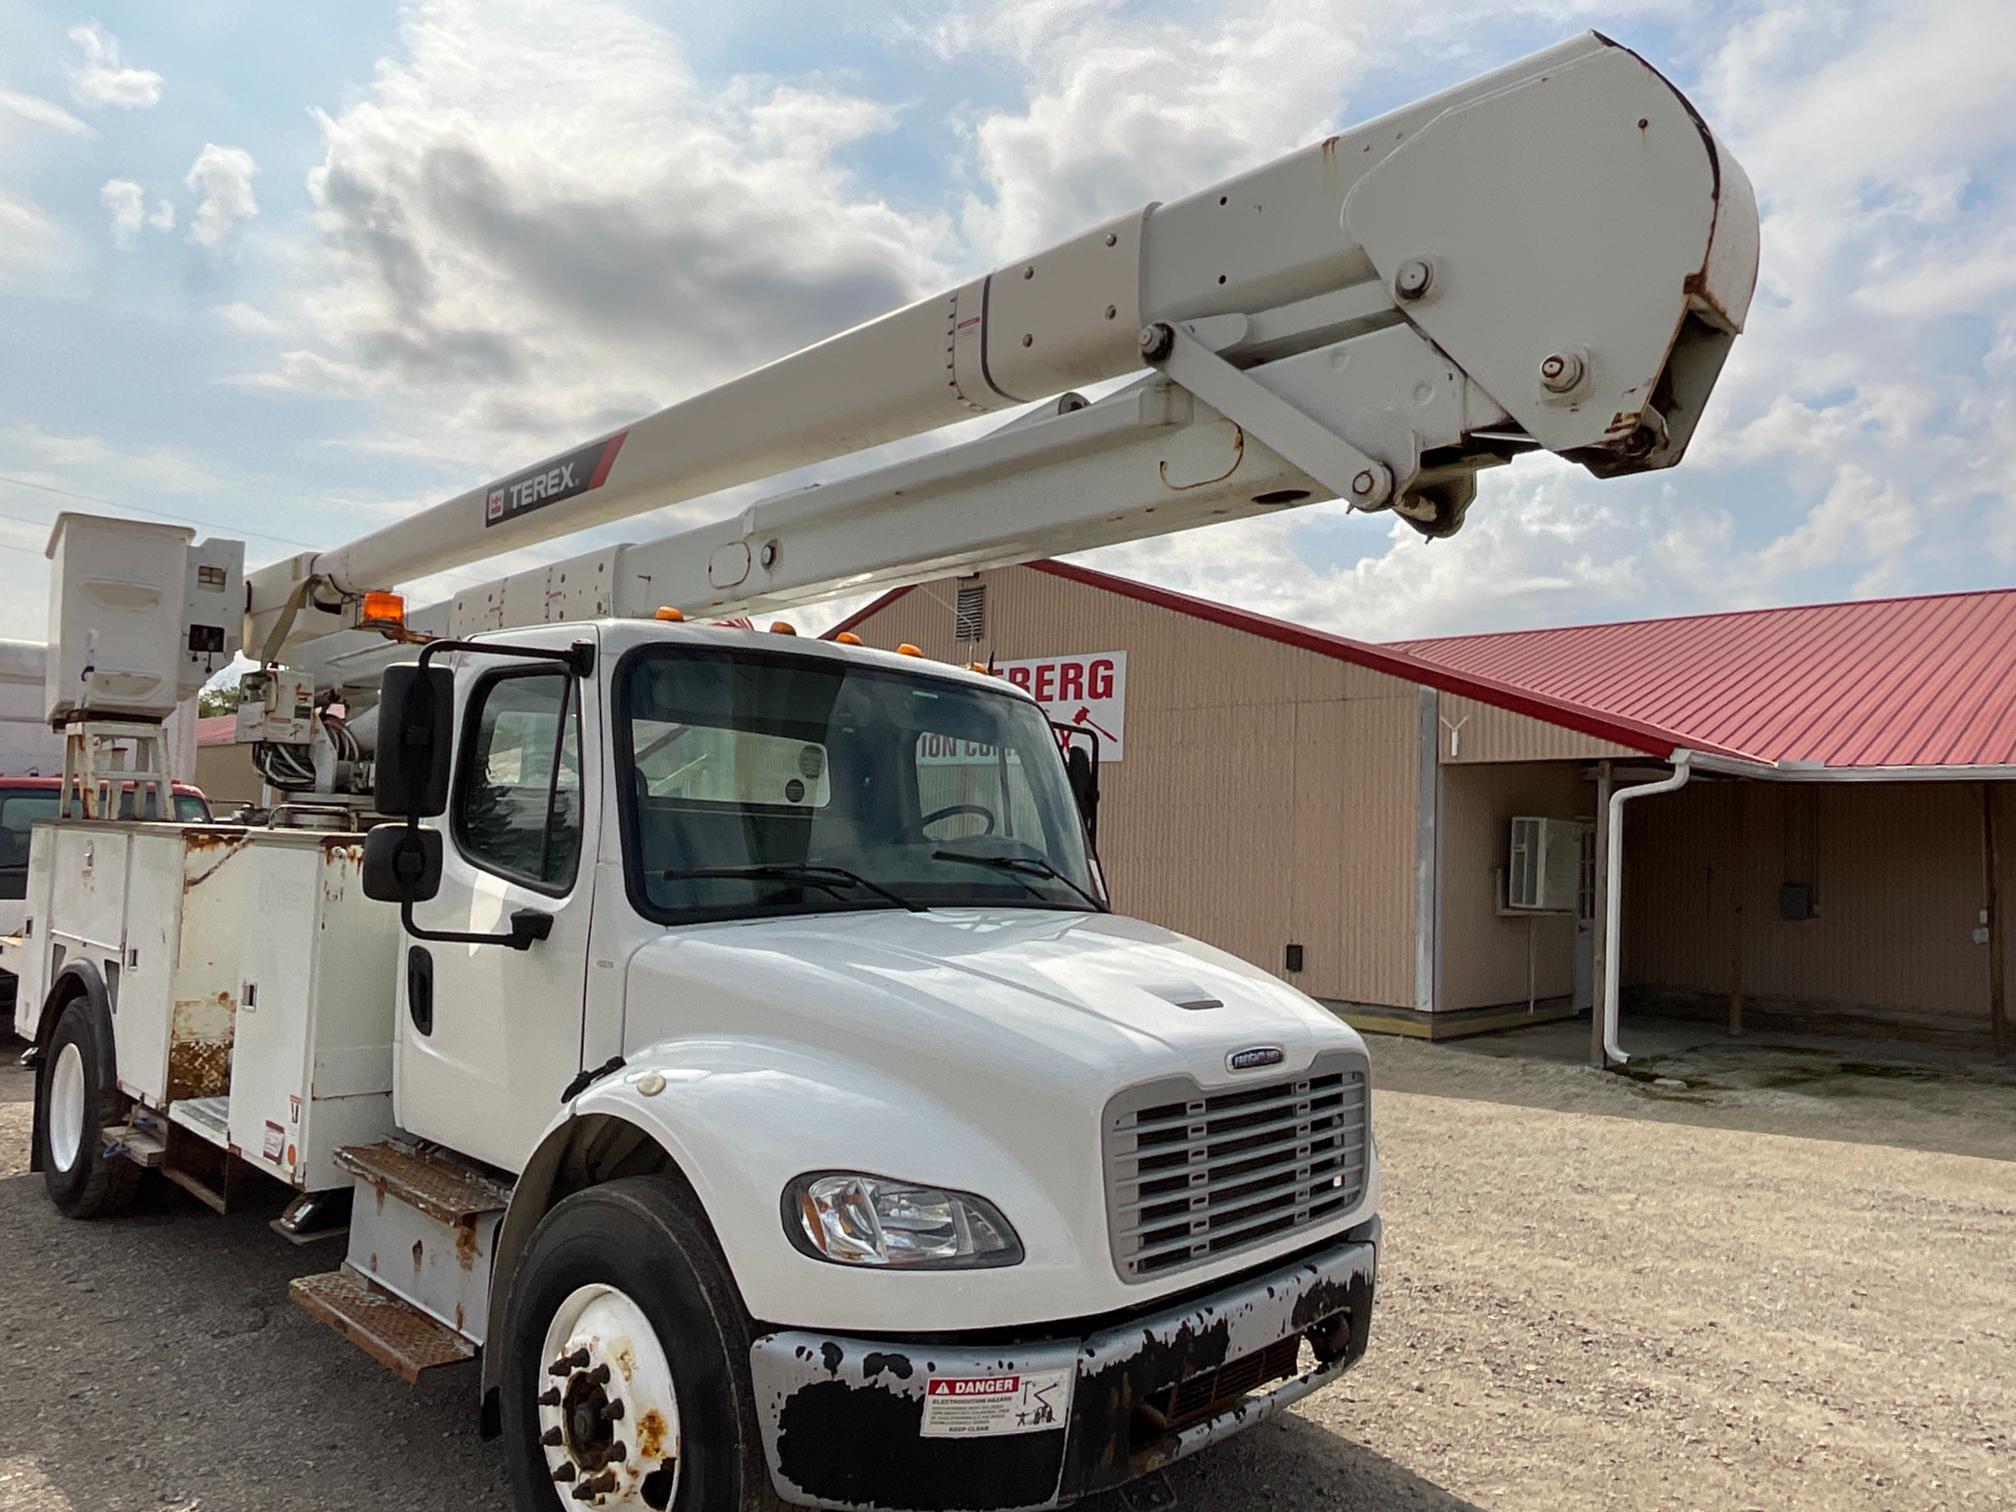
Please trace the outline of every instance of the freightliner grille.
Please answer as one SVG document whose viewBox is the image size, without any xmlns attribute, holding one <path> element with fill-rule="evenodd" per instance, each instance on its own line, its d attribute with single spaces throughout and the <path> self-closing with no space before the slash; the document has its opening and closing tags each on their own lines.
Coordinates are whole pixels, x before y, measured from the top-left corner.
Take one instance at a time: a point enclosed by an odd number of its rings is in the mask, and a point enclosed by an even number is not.
<svg viewBox="0 0 2016 1512">
<path fill-rule="evenodd" d="M 1370 1137 L 1367 1062 L 1354 1052 L 1332 1052 L 1298 1076 L 1206 1093 L 1188 1076 L 1125 1090 L 1108 1103 L 1104 1125 L 1104 1155 L 1109 1226 L 1115 1263 L 1124 1281 L 1139 1282 L 1181 1271 L 1312 1227 L 1355 1208 L 1364 1195 Z"/>
</svg>

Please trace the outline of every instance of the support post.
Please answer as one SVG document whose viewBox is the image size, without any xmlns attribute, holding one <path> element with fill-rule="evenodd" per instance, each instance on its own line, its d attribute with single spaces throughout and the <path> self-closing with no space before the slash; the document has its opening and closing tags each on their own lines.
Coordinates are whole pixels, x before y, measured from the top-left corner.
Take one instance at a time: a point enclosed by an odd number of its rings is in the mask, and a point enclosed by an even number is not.
<svg viewBox="0 0 2016 1512">
<path fill-rule="evenodd" d="M 2006 1009 L 2006 971 L 2007 937 L 2000 906 L 2000 864 L 1998 847 L 1996 785 L 1984 781 L 1981 786 L 1983 821 L 1984 885 L 1984 908 L 1989 958 L 1989 1008 L 1993 1053 L 1999 1059 L 2009 1052 L 2009 1040 Z"/>
<path fill-rule="evenodd" d="M 1726 865 L 1731 905 L 1731 984 L 1728 1008 L 1728 1034 L 1739 1038 L 1744 1033 L 1745 983 L 1745 925 L 1744 892 L 1746 879 L 1744 847 L 1748 785 L 1740 779 L 1730 783 L 1732 814 L 1730 832 L 1732 852 Z"/>
<path fill-rule="evenodd" d="M 1607 1068 L 1604 1034 L 1607 990 L 1607 960 L 1609 948 L 1607 913 L 1601 902 L 1608 897 L 1609 880 L 1608 869 L 1610 806 L 1613 784 L 1613 763 L 1607 758 L 1598 762 L 1597 773 L 1595 858 L 1595 894 L 1598 901 L 1592 926 L 1594 933 L 1592 956 L 1592 999 L 1590 1065 L 1598 1070 Z"/>
</svg>

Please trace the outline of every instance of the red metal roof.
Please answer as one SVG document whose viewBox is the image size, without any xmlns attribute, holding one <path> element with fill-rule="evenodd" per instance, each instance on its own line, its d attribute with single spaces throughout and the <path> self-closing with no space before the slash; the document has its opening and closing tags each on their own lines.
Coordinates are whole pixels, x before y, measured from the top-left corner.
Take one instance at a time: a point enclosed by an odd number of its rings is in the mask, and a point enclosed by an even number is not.
<svg viewBox="0 0 2016 1512">
<path fill-rule="evenodd" d="M 1037 560 L 1029 568 L 1482 701 L 1663 758 L 1682 748 L 1767 762 L 1821 762 L 1834 767 L 2016 765 L 2016 589 L 1761 610 L 1601 625 L 1370 644 L 1067 563 Z M 826 633 L 854 628 L 910 590 L 897 588 Z"/>
<path fill-rule="evenodd" d="M 1620 718 L 1397 650 L 1322 631 L 1072 564 L 1043 559 L 1025 564 L 1031 569 L 1268 639 L 1452 693 L 1468 696 L 1663 758 L 1669 756 L 1678 744 L 1668 733 L 1631 718 Z M 899 588 L 886 593 L 824 633 L 826 639 L 858 626 L 911 591 Z M 1739 754 L 1710 746 L 1723 755 Z"/>
<path fill-rule="evenodd" d="M 1668 732 L 1678 743 L 1698 749 L 1719 746 L 1764 762 L 1820 762 L 1832 767 L 2016 765 L 2016 589 L 1747 611 L 1657 620 L 1398 642 L 1407 654 Z"/>
</svg>

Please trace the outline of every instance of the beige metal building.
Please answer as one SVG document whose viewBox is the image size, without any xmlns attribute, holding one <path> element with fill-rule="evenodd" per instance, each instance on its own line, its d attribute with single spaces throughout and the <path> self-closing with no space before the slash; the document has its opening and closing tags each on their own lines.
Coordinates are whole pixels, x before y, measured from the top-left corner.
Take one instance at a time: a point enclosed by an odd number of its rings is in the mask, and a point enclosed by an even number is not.
<svg viewBox="0 0 2016 1512">
<path fill-rule="evenodd" d="M 841 626 L 880 646 L 908 642 L 941 659 L 988 662 L 1038 693 L 1055 719 L 1102 732 L 1101 854 L 1116 905 L 1258 962 L 1367 1026 L 1440 1037 L 1608 1004 L 1626 1045 L 1633 1011 L 1712 1016 L 1737 1030 L 1776 1024 L 1931 1039 L 1993 1053 L 2016 1044 L 2005 1023 L 2006 984 L 2016 953 L 1996 906 L 2016 885 L 2016 591 L 1373 646 L 1066 564 L 1043 562 L 891 592 Z M 1612 868 L 1611 816 L 1622 820 Z"/>
</svg>

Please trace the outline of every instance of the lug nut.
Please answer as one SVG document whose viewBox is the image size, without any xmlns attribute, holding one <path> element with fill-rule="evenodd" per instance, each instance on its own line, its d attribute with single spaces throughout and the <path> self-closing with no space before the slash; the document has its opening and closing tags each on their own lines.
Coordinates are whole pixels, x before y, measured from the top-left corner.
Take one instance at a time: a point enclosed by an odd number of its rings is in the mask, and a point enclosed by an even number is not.
<svg viewBox="0 0 2016 1512">
<path fill-rule="evenodd" d="M 589 1372 L 589 1380 L 595 1385 L 606 1385 L 611 1379 L 611 1373 L 609 1365 L 604 1363 L 595 1366 L 593 1370 Z M 587 1362 L 587 1357 L 585 1349 L 581 1354 L 581 1361 L 584 1366 Z"/>
<path fill-rule="evenodd" d="M 541 1406 L 554 1407 L 561 1405 L 563 1398 L 559 1388 L 554 1387 L 541 1394 L 537 1399 L 537 1404 Z"/>
<path fill-rule="evenodd" d="M 627 1448 L 621 1441 L 616 1441 L 611 1444 L 606 1456 L 611 1462 L 620 1463 L 627 1460 Z"/>
<path fill-rule="evenodd" d="M 1432 265 L 1424 259 L 1412 259 L 1402 265 L 1395 278 L 1395 292 L 1400 299 L 1409 301 L 1421 299 L 1432 286 L 1434 274 Z"/>
<path fill-rule="evenodd" d="M 541 1435 L 541 1444 L 548 1447 L 558 1447 L 564 1443 L 564 1431 L 558 1427 L 551 1427 Z"/>
<path fill-rule="evenodd" d="M 556 1376 L 564 1376 L 570 1374 L 572 1370 L 586 1368 L 590 1362 L 589 1352 L 585 1348 L 578 1348 L 569 1355 L 564 1356 L 549 1367 L 549 1374 Z"/>
<path fill-rule="evenodd" d="M 1585 371 L 1585 365 L 1580 355 L 1570 352 L 1556 352 L 1545 357 L 1540 365 L 1539 374 L 1542 386 L 1550 392 L 1559 394 L 1571 391 L 1581 382 Z"/>
<path fill-rule="evenodd" d="M 624 1404 L 620 1399 L 610 1401 L 602 1410 L 601 1416 L 604 1421 L 617 1421 L 623 1419 L 625 1411 Z"/>
<path fill-rule="evenodd" d="M 552 1471 L 552 1479 L 558 1483 L 572 1482 L 576 1475 L 576 1466 L 570 1461 L 561 1464 Z"/>
</svg>

